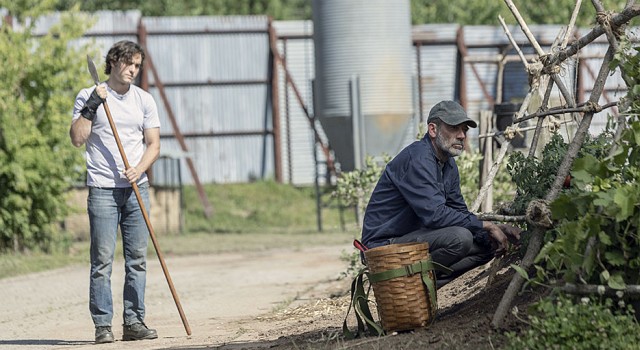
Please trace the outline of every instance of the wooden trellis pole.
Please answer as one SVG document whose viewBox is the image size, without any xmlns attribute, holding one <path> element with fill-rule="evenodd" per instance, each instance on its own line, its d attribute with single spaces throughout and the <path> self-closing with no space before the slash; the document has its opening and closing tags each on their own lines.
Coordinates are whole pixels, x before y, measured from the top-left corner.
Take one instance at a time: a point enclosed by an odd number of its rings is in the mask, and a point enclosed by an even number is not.
<svg viewBox="0 0 640 350">
<path fill-rule="evenodd" d="M 504 0 L 519 24 L 523 32 L 540 57 L 534 62 L 524 62 L 533 82 L 520 110 L 513 119 L 517 122 L 537 117 L 538 121 L 533 143 L 536 144 L 543 125 L 543 120 L 547 115 L 550 92 L 554 84 L 558 87 L 567 105 L 554 112 L 573 112 L 574 120 L 579 121 L 579 126 L 555 177 L 554 182 L 542 203 L 551 203 L 559 194 L 565 178 L 568 174 L 589 129 L 593 115 L 604 108 L 597 104 L 603 92 L 605 83 L 610 74 L 609 65 L 618 47 L 616 30 L 640 14 L 640 7 L 629 0 L 623 12 L 604 18 L 604 8 L 599 0 L 591 0 L 599 15 L 599 24 L 590 32 L 567 47 L 569 35 L 572 31 L 576 16 L 581 4 L 581 0 L 577 0 L 570 23 L 565 32 L 564 37 L 549 54 L 544 52 L 533 36 L 512 0 Z M 589 99 L 582 107 L 578 107 L 575 97 L 568 91 L 558 76 L 559 66 L 567 59 L 577 54 L 579 50 L 605 33 L 609 41 L 609 47 L 605 55 Z M 524 281 L 521 275 L 515 274 L 503 296 L 492 320 L 492 326 L 501 327 L 504 319 Z M 539 253 L 547 226 L 538 224 L 527 218 L 533 229 L 527 250 L 520 264 L 525 271 L 531 267 L 535 258 Z M 476 200 L 471 207 L 471 211 L 477 211 L 485 193 L 490 185 L 509 147 L 502 147 L 491 171 Z M 530 105 L 532 96 L 542 90 L 545 91 L 542 103 L 534 115 L 525 117 L 524 113 Z M 512 44 L 516 47 L 515 43 L 512 39 Z M 506 25 L 503 25 L 507 33 Z M 530 151 L 532 157 L 534 151 Z"/>
</svg>

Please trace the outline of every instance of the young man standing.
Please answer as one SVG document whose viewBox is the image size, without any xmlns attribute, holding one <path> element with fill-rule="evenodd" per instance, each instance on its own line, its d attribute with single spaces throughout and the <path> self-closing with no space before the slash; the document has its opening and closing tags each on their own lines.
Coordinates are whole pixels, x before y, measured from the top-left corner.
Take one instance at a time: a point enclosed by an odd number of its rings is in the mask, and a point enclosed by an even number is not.
<svg viewBox="0 0 640 350">
<path fill-rule="evenodd" d="M 118 227 L 121 231 L 125 263 L 125 276 L 123 296 L 123 340 L 156 339 L 158 333 L 144 324 L 145 313 L 146 257 L 149 232 L 131 184 L 137 183 L 145 208 L 149 210 L 148 180 L 145 173 L 158 157 L 160 148 L 159 120 L 156 103 L 150 94 L 133 84 L 143 64 L 145 53 L 139 45 L 130 41 L 119 41 L 111 47 L 107 54 L 105 72 L 109 77 L 106 82 L 80 91 L 76 98 L 70 132 L 71 141 L 75 147 L 86 146 L 87 185 L 89 189 L 88 206 L 91 245 L 90 250 L 91 267 L 90 274 L 90 311 L 95 327 L 95 343 L 108 343 L 114 341 L 111 325 L 113 314 L 113 302 L 110 283 Z M 131 167 L 126 170 L 112 131 L 103 104 L 106 100 L 125 153 Z"/>
</svg>

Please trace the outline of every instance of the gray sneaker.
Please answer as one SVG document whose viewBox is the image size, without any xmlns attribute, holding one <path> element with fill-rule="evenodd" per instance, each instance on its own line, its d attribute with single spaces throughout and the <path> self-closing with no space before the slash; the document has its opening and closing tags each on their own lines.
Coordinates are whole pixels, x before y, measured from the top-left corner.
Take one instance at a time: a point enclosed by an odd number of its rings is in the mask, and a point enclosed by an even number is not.
<svg viewBox="0 0 640 350">
<path fill-rule="evenodd" d="M 114 342 L 114 337 L 110 326 L 97 326 L 95 332 L 95 343 L 97 344 L 106 343 L 110 343 Z"/>
<path fill-rule="evenodd" d="M 136 323 L 129 325 L 123 325 L 123 341 L 139 340 L 148 339 L 155 339 L 158 337 L 156 329 L 150 329 L 143 323 Z"/>
</svg>

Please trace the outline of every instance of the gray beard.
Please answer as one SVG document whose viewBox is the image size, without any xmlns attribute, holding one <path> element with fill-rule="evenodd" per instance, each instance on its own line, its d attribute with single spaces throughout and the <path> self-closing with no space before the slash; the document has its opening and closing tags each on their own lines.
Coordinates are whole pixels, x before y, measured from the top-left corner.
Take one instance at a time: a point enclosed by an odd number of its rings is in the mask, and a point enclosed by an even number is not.
<svg viewBox="0 0 640 350">
<path fill-rule="evenodd" d="M 441 151 L 443 154 L 449 157 L 454 157 L 462 155 L 463 149 L 457 149 L 453 147 L 453 143 L 448 145 L 444 139 L 443 138 L 440 132 L 437 132 L 435 141 L 436 145 Z"/>
</svg>

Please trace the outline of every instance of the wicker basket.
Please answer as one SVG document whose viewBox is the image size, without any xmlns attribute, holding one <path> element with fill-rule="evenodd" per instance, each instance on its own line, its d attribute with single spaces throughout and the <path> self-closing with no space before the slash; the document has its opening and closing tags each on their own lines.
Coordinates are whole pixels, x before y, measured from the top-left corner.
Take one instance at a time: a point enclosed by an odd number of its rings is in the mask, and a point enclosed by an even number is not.
<svg viewBox="0 0 640 350">
<path fill-rule="evenodd" d="M 437 300 L 431 300 L 429 291 L 423 282 L 421 273 L 415 273 L 408 276 L 394 278 L 377 282 L 372 282 L 378 312 L 384 332 L 405 331 L 428 326 L 433 322 L 437 308 Z M 373 248 L 365 251 L 365 258 L 371 275 L 382 272 L 406 267 L 422 261 L 430 260 L 427 243 L 406 243 L 404 244 L 394 244 Z M 428 276 L 435 286 L 434 271 L 428 271 Z"/>
</svg>

